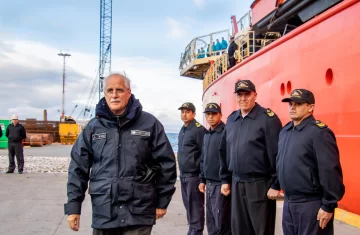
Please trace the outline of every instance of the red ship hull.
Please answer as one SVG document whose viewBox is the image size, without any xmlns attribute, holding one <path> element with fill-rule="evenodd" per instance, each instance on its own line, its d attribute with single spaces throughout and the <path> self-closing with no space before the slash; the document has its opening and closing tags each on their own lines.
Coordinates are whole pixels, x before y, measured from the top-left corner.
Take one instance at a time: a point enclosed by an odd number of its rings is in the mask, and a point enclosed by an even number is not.
<svg viewBox="0 0 360 235">
<path fill-rule="evenodd" d="M 360 215 L 360 185 L 359 181 L 360 175 L 360 124 L 358 120 L 360 116 L 360 106 L 356 100 L 360 98 L 360 2 L 348 0 L 341 3 L 302 25 L 251 56 L 228 71 L 206 88 L 203 95 L 203 105 L 211 101 L 221 103 L 224 122 L 231 112 L 238 109 L 233 92 L 235 82 L 240 79 L 249 79 L 253 81 L 257 88 L 258 97 L 257 102 L 264 107 L 270 107 L 281 119 L 284 126 L 289 120 L 287 109 L 287 105 L 281 102 L 282 98 L 289 95 L 290 91 L 295 88 L 304 88 L 312 90 L 316 98 L 315 117 L 325 123 L 335 132 L 340 151 L 340 157 L 343 170 L 346 192 L 344 197 L 339 203 L 339 207 L 356 214 Z"/>
</svg>

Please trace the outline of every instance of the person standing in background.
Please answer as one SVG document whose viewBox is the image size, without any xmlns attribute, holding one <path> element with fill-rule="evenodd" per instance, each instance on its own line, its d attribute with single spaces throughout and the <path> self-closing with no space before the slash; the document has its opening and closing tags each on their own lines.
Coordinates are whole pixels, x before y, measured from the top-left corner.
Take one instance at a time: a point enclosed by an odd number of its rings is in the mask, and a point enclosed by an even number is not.
<svg viewBox="0 0 360 235">
<path fill-rule="evenodd" d="M 15 169 L 15 163 L 14 159 L 16 155 L 16 157 L 18 169 L 18 173 L 22 175 L 24 167 L 24 162 L 23 147 L 22 142 L 26 137 L 26 132 L 24 127 L 20 124 L 19 123 L 18 117 L 15 113 L 11 117 L 11 119 L 12 123 L 7 127 L 6 132 L 6 136 L 8 139 L 9 164 L 8 171 L 5 173 L 13 173 Z"/>
</svg>

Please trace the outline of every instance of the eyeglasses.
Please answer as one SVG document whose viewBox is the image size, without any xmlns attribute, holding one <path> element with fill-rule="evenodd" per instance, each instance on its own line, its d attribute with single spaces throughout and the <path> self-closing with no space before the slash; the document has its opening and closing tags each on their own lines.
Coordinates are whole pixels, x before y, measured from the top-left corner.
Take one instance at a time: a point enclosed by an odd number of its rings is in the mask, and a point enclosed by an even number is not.
<svg viewBox="0 0 360 235">
<path fill-rule="evenodd" d="M 125 90 L 120 88 L 116 89 L 108 88 L 110 89 L 107 89 L 105 93 L 108 95 L 112 95 L 115 91 L 115 94 L 119 95 L 124 93 L 125 91 Z M 130 89 L 126 89 L 127 91 Z"/>
</svg>

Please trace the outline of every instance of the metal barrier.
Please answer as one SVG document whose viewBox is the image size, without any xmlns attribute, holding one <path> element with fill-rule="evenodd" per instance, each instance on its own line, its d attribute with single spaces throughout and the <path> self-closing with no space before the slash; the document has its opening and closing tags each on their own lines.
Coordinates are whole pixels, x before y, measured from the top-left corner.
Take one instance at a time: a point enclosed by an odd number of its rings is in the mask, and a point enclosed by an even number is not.
<svg viewBox="0 0 360 235">
<path fill-rule="evenodd" d="M 230 33 L 229 35 L 229 30 L 221 30 L 223 31 L 214 32 L 210 34 L 197 37 L 192 40 L 191 41 L 185 48 L 185 49 L 184 53 L 181 53 L 179 68 L 179 70 L 185 69 L 187 65 L 193 61 L 193 60 L 211 57 L 220 55 L 226 51 L 226 49 L 219 50 L 215 51 L 213 51 L 212 46 L 213 42 L 215 42 L 217 38 L 221 44 L 221 38 L 224 38 L 229 44 Z"/>
<path fill-rule="evenodd" d="M 237 24 L 238 28 L 240 31 L 246 29 L 246 28 L 250 28 L 252 24 L 252 12 L 250 11 L 248 12 L 237 21 Z"/>
<path fill-rule="evenodd" d="M 264 38 L 255 38 L 255 31 L 249 31 L 249 32 L 234 39 L 239 49 L 235 51 L 235 56 L 237 64 L 243 61 L 243 60 L 252 55 L 262 48 L 268 45 L 272 42 L 281 37 L 281 34 L 277 32 L 268 32 L 264 34 Z M 219 57 L 215 60 L 211 62 L 210 68 L 207 71 L 203 81 L 203 89 L 205 90 L 208 86 L 229 69 L 229 61 L 228 54 L 224 53 Z"/>
<path fill-rule="evenodd" d="M 203 89 L 207 89 L 205 88 L 207 87 L 220 76 L 228 70 L 229 64 L 228 54 L 226 53 L 224 53 L 214 61 L 209 62 L 211 63 L 210 67 L 207 71 L 203 81 Z"/>
</svg>

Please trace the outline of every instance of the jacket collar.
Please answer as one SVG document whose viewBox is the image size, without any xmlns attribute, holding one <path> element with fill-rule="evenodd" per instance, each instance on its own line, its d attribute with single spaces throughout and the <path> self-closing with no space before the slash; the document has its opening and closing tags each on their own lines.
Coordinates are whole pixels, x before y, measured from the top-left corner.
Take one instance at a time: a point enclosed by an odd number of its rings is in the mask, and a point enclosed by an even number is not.
<svg viewBox="0 0 360 235">
<path fill-rule="evenodd" d="M 288 130 L 292 128 L 297 129 L 299 131 L 300 131 L 310 122 L 315 120 L 313 115 L 311 115 L 309 116 L 300 122 L 300 124 L 298 124 L 298 125 L 294 127 L 294 125 L 293 121 L 291 122 L 290 123 L 286 128 Z"/>
<path fill-rule="evenodd" d="M 212 129 L 211 131 L 211 126 L 208 130 L 209 133 L 216 132 L 221 133 L 225 126 L 225 125 L 221 120 L 220 122 L 213 131 Z"/>
<path fill-rule="evenodd" d="M 131 120 L 135 118 L 137 114 L 141 112 L 142 108 L 141 104 L 138 99 L 137 100 L 133 94 L 131 94 L 125 113 L 127 119 Z M 105 97 L 103 97 L 99 102 L 96 107 L 96 116 L 101 117 L 103 117 L 107 119 L 116 119 L 117 116 L 112 113 L 109 108 L 106 102 Z"/>
<path fill-rule="evenodd" d="M 255 118 L 256 120 L 256 117 L 260 109 L 260 105 L 257 103 L 255 103 L 255 105 L 251 110 L 246 116 L 247 117 L 248 117 L 254 120 Z M 241 112 L 240 109 L 236 112 L 235 116 L 235 120 L 234 118 L 235 122 L 238 118 L 242 118 Z"/>
<path fill-rule="evenodd" d="M 186 126 L 183 125 L 183 129 L 188 129 L 188 130 L 192 129 L 193 126 L 194 128 L 196 121 L 197 123 L 196 119 L 194 119 Z"/>
</svg>

